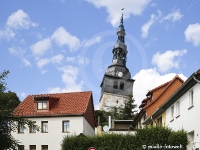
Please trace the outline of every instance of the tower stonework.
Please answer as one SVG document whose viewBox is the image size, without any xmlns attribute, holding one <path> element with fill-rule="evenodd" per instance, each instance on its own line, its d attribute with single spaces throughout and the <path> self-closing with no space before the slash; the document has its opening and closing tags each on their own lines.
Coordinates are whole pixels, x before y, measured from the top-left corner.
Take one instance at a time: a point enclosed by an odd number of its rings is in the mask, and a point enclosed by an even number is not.
<svg viewBox="0 0 200 150">
<path fill-rule="evenodd" d="M 128 68 L 126 66 L 126 62 L 127 58 L 126 58 L 128 51 L 127 52 L 127 47 L 125 44 L 125 31 L 123 23 L 123 15 L 122 13 L 120 24 L 117 32 L 118 38 L 116 44 L 115 44 L 112 52 L 113 54 L 112 64 L 108 67 L 102 81 L 100 86 L 101 88 L 100 106 L 100 110 L 103 110 L 108 111 L 113 107 L 117 107 L 121 105 L 127 100 L 130 95 L 132 95 L 133 88 L 133 84 L 135 80 L 131 79 L 131 75 Z"/>
</svg>

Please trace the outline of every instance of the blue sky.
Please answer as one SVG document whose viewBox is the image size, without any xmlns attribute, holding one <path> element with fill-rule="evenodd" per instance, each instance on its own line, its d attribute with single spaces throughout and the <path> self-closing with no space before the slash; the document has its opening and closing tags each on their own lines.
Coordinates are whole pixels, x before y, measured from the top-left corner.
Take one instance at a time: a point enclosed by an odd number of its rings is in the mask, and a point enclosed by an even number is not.
<svg viewBox="0 0 200 150">
<path fill-rule="evenodd" d="M 117 38 L 116 34 L 122 12 L 120 8 L 124 7 L 124 24 L 126 32 L 125 41 L 128 50 L 127 65 L 131 73 L 132 78 L 136 80 L 134 84 L 133 93 L 135 99 L 138 104 L 144 99 L 147 92 L 151 89 L 170 80 L 177 74 L 184 80 L 200 68 L 200 17 L 197 15 L 200 14 L 200 0 L 194 0 L 186 1 L 178 0 L 174 1 L 158 0 L 92 0 L 75 0 L 71 1 L 63 0 L 53 0 L 31 1 L 23 0 L 15 1 L 7 0 L 5 1 L 0 1 L 0 45 L 1 49 L 0 58 L 0 73 L 4 70 L 9 70 L 10 74 L 6 80 L 8 89 L 17 93 L 18 97 L 22 100 L 29 94 L 51 93 L 78 91 L 92 91 L 94 100 L 95 107 L 98 107 L 100 95 L 100 84 L 107 67 L 112 63 L 112 50 Z"/>
</svg>

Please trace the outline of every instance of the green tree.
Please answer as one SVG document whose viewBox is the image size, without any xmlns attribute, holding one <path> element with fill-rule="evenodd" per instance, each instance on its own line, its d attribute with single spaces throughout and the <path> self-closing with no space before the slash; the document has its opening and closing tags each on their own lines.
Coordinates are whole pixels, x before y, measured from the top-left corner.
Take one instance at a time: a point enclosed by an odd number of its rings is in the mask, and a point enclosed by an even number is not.
<svg viewBox="0 0 200 150">
<path fill-rule="evenodd" d="M 95 117 L 96 125 L 98 125 L 98 116 L 100 116 L 100 120 L 101 126 L 108 125 L 108 116 L 111 116 L 113 119 L 118 120 L 133 120 L 137 114 L 135 108 L 138 106 L 133 102 L 135 101 L 132 96 L 128 96 L 130 97 L 125 101 L 123 105 L 116 107 L 118 106 L 110 107 L 108 112 L 107 112 L 103 110 L 95 110 Z"/>
<path fill-rule="evenodd" d="M 133 109 L 136 109 L 137 105 L 133 103 L 136 101 L 134 100 L 132 95 L 130 95 L 127 101 L 124 102 L 124 105 L 119 106 L 119 118 L 117 119 L 126 120 L 133 120 L 134 118 L 137 114 L 134 112 L 138 112 L 137 111 Z"/>
<path fill-rule="evenodd" d="M 39 127 L 34 125 L 34 122 L 31 121 L 20 116 L 17 116 L 13 114 L 13 110 L 19 105 L 20 101 L 16 94 L 16 93 L 10 91 L 6 92 L 7 88 L 6 89 L 6 84 L 5 80 L 7 76 L 9 73 L 9 71 L 2 71 L 4 72 L 0 74 L 0 142 L 1 142 L 0 146 L 0 150 L 9 149 L 16 149 L 17 144 L 18 146 L 19 141 L 13 138 L 10 133 L 12 132 L 16 132 L 18 128 L 18 124 L 20 124 L 24 126 L 25 129 L 25 125 L 30 126 L 35 126 L 38 131 L 39 129 Z"/>
</svg>

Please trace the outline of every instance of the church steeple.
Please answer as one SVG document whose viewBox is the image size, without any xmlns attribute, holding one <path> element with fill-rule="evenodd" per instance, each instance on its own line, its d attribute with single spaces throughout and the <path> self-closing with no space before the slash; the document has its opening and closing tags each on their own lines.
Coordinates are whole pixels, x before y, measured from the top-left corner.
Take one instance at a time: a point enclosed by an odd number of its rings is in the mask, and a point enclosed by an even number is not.
<svg viewBox="0 0 200 150">
<path fill-rule="evenodd" d="M 110 111 L 109 110 L 109 108 L 119 106 L 123 104 L 128 98 L 132 93 L 133 88 L 133 84 L 135 80 L 131 79 L 131 75 L 128 68 L 127 69 L 126 64 L 127 58 L 126 58 L 128 51 L 127 52 L 127 47 L 125 44 L 125 34 L 126 36 L 125 29 L 123 23 L 123 12 L 120 20 L 120 24 L 118 29 L 117 34 L 118 37 L 116 42 L 112 51 L 113 55 L 112 64 L 107 68 L 100 86 L 101 87 L 100 108 L 102 110 Z"/>
<path fill-rule="evenodd" d="M 123 23 L 123 12 L 121 18 L 120 23 L 117 34 L 118 36 L 118 38 L 116 44 L 115 43 L 112 53 L 113 51 L 113 62 L 112 60 L 113 65 L 121 65 L 125 66 L 126 64 L 127 47 L 125 44 L 125 35 L 126 35 Z"/>
</svg>

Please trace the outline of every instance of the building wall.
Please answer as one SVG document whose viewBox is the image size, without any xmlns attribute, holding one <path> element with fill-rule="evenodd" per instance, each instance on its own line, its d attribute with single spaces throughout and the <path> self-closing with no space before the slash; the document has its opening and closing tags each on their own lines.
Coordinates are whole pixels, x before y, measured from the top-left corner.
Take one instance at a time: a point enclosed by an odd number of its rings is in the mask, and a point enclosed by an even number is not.
<svg viewBox="0 0 200 150">
<path fill-rule="evenodd" d="M 112 107 L 116 107 L 115 106 L 117 107 L 124 104 L 124 100 L 125 102 L 128 98 L 128 96 L 123 96 L 107 93 L 103 92 L 100 102 L 100 107 L 99 105 L 100 110 L 110 111 L 111 106 Z"/>
<path fill-rule="evenodd" d="M 178 79 L 176 79 L 166 90 L 162 93 L 158 99 L 154 100 L 152 100 L 152 101 L 148 106 L 144 108 L 146 110 L 147 114 L 147 118 L 153 114 L 159 107 L 160 106 L 176 91 L 182 84 L 182 82 Z"/>
<path fill-rule="evenodd" d="M 188 92 L 187 90 L 184 95 L 183 95 L 173 104 L 168 108 L 166 110 L 166 125 L 174 130 L 178 130 L 183 129 L 187 131 L 190 142 L 189 147 L 188 149 L 192 149 L 193 145 L 194 145 L 199 148 L 200 140 L 200 116 L 199 118 L 200 110 L 200 84 L 196 83 Z M 194 95 L 193 93 L 193 97 L 194 103 L 193 101 L 194 106 L 191 108 L 190 109 L 189 102 L 189 91 L 193 89 Z M 177 101 L 180 101 L 180 116 L 177 115 L 179 114 L 176 114 L 177 109 L 176 104 Z M 174 104 L 174 110 L 175 116 L 174 114 L 174 119 L 171 118 L 171 106 L 173 106 Z M 193 136 L 191 139 L 191 135 Z"/>
<path fill-rule="evenodd" d="M 39 150 L 41 149 L 41 145 L 48 145 L 48 149 L 51 150 L 60 150 L 61 148 L 61 146 L 60 145 L 63 139 L 63 137 L 73 135 L 77 135 L 81 133 L 85 133 L 87 135 L 93 135 L 95 134 L 93 129 L 85 119 L 81 116 L 76 116 L 78 117 L 56 117 L 36 118 L 28 118 L 31 120 L 36 122 L 36 126 L 37 125 L 41 127 L 41 121 L 48 121 L 48 133 L 41 133 L 41 129 L 39 132 L 33 133 L 29 133 L 29 128 L 26 129 L 28 130 L 24 130 L 24 133 L 20 133 L 14 132 L 11 133 L 15 139 L 17 139 L 21 142 L 23 142 L 19 145 L 23 145 L 25 146 L 25 150 L 29 150 L 29 145 L 36 145 L 36 149 Z M 70 123 L 69 132 L 70 133 L 63 133 L 62 130 L 62 121 L 67 121 L 68 119 Z"/>
</svg>

